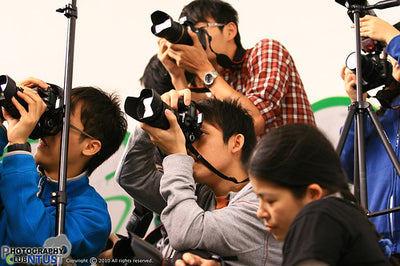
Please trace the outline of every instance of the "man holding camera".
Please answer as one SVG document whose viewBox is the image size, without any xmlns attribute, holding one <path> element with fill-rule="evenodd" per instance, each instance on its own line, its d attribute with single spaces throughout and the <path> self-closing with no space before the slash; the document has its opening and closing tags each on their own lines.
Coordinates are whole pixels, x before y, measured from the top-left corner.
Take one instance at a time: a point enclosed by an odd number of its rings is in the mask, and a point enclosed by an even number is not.
<svg viewBox="0 0 400 266">
<path fill-rule="evenodd" d="M 387 45 L 385 50 L 388 55 L 388 60 L 393 64 L 392 75 L 395 80 L 390 84 L 376 94 L 382 105 L 377 114 L 385 132 L 397 155 L 399 154 L 399 137 L 400 133 L 399 129 L 400 105 L 400 71 L 399 67 L 400 45 L 400 39 L 399 22 L 394 26 L 383 20 L 374 16 L 367 15 L 360 19 L 360 35 L 363 37 L 368 37 L 374 40 L 383 42 Z M 378 134 L 369 118 L 365 124 L 365 141 L 368 209 L 371 213 L 400 206 L 400 179 L 386 151 Z M 375 224 L 377 230 L 383 237 L 391 240 L 393 244 L 391 251 L 394 257 L 400 258 L 400 212 L 393 212 L 393 213 L 371 217 L 371 221 Z M 347 137 L 341 156 L 342 165 L 348 178 L 353 181 L 354 167 L 354 127 L 352 126 Z M 352 72 L 343 67 L 341 74 L 344 81 L 345 89 L 350 98 L 353 102 L 357 101 L 356 80 L 356 75 Z M 363 93 L 364 101 L 368 93 Z"/>
<path fill-rule="evenodd" d="M 199 41 L 199 36 L 189 29 L 188 32 L 193 40 L 194 45 L 186 45 L 170 42 L 165 38 L 158 39 L 159 51 L 158 56 L 170 74 L 174 85 L 177 90 L 189 87 L 183 72 L 187 71 L 196 75 L 197 87 L 207 87 L 216 99 L 224 99 L 228 97 L 232 97 L 239 100 L 242 106 L 248 110 L 254 120 L 256 135 L 261 136 L 271 129 L 287 123 L 300 123 L 315 124 L 315 119 L 300 77 L 293 60 L 286 48 L 276 40 L 264 39 L 257 43 L 253 48 L 245 50 L 242 46 L 238 29 L 238 15 L 231 5 L 220 0 L 195 0 L 183 8 L 180 17 L 192 21 L 195 27 L 205 29 L 207 44 L 206 51 Z M 190 89 L 195 91 L 195 87 Z"/>
<path fill-rule="evenodd" d="M 0 235 L 0 242 L 2 246 L 18 247 L 42 247 L 46 240 L 55 236 L 56 229 L 56 207 L 52 203 L 52 193 L 58 191 L 58 184 L 61 132 L 54 135 L 41 136 L 36 152 L 33 156 L 28 138 L 44 112 L 48 108 L 37 92 L 29 87 L 39 86 L 45 90 L 49 87 L 45 82 L 30 77 L 20 83 L 21 91 L 17 90 L 17 96 L 28 105 L 26 110 L 14 96 L 11 101 L 20 114 L 20 118 L 15 118 L 3 108 L 3 115 L 8 124 L 7 131 L 3 126 L 0 131 L 2 150 L 8 141 L 9 145 L 0 165 L 0 179 L 1 211 L 0 222 L 1 226 Z M 71 107 L 69 141 L 67 164 L 67 181 L 66 192 L 67 200 L 65 212 L 65 234 L 71 245 L 70 255 L 72 259 L 89 265 L 92 259 L 97 257 L 104 248 L 111 230 L 111 221 L 105 200 L 90 186 L 88 177 L 97 167 L 118 150 L 127 130 L 127 124 L 124 114 L 120 109 L 118 100 L 114 95 L 109 95 L 97 88 L 91 87 L 78 87 L 71 90 Z M 3 256 L 0 263 L 6 264 Z"/>
<path fill-rule="evenodd" d="M 159 245 L 165 259 L 175 260 L 177 251 L 201 250 L 224 257 L 231 257 L 231 265 L 257 265 L 267 260 L 269 265 L 281 265 L 281 245 L 266 229 L 262 222 L 256 216 L 258 200 L 251 187 L 245 167 L 256 141 L 252 118 L 236 101 L 211 99 L 205 99 L 196 103 L 197 108 L 204 118 L 201 127 L 202 134 L 191 145 L 200 155 L 193 155 L 184 134 L 175 114 L 167 108 L 164 113 L 170 125 L 169 129 L 165 130 L 141 123 L 141 128 L 137 127 L 127 146 L 122 160 L 116 174 L 119 184 L 139 203 L 161 215 L 163 239 Z M 190 103 L 190 90 L 172 91 L 162 96 L 163 100 L 171 106 L 176 106 L 178 98 L 184 97 L 186 106 Z M 153 156 L 157 146 L 167 155 L 163 160 L 162 169 L 156 168 Z M 216 171 L 205 165 L 200 157 L 206 160 Z M 235 182 L 224 179 L 220 175 L 234 179 Z"/>
</svg>

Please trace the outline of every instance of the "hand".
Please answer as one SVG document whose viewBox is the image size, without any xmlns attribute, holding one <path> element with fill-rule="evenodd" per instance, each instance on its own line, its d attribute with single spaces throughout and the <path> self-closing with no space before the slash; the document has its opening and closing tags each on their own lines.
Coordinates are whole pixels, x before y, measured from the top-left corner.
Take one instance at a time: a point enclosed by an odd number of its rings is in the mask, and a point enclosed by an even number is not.
<svg viewBox="0 0 400 266">
<path fill-rule="evenodd" d="M 187 154 L 186 147 L 186 141 L 182 131 L 178 123 L 177 118 L 171 110 L 165 109 L 165 115 L 171 127 L 167 130 L 156 128 L 141 122 L 141 128 L 146 131 L 149 135 L 152 142 L 168 155 L 173 154 Z M 178 110 L 178 99 L 183 98 L 185 105 L 189 105 L 191 101 L 191 93 L 189 89 L 184 90 L 178 91 L 172 90 L 168 92 L 161 95 L 161 99 L 168 105 L 173 109 Z"/>
<path fill-rule="evenodd" d="M 18 101 L 14 96 L 11 100 L 13 104 L 19 112 L 21 116 L 19 119 L 12 117 L 7 111 L 3 109 L 3 115 L 8 124 L 7 136 L 10 144 L 21 143 L 25 143 L 38 122 L 41 116 L 46 110 L 47 106 L 37 92 L 26 86 L 40 86 L 44 88 L 48 88 L 48 85 L 42 81 L 34 78 L 29 78 L 17 83 L 24 91 L 17 91 L 17 96 L 27 103 L 28 109 L 27 111 Z"/>
<path fill-rule="evenodd" d="M 165 111 L 165 115 L 171 127 L 167 130 L 156 128 L 144 123 L 140 124 L 142 129 L 146 131 L 149 135 L 152 142 L 161 149 L 164 153 L 168 155 L 173 154 L 187 154 L 185 138 L 175 115 L 171 110 L 167 109 Z"/>
<path fill-rule="evenodd" d="M 185 89 L 183 90 L 178 90 L 180 91 L 173 90 L 169 90 L 171 91 L 164 93 L 165 94 L 161 95 L 161 99 L 174 110 L 178 110 L 178 100 L 181 98 L 183 98 L 184 102 L 185 105 L 189 105 L 191 101 L 191 92 L 189 89 Z"/>
<path fill-rule="evenodd" d="M 344 81 L 344 85 L 346 93 L 347 93 L 350 98 L 352 102 L 357 101 L 357 95 L 356 84 L 357 86 L 356 74 L 350 70 L 345 67 L 347 66 L 343 66 L 340 73 L 341 77 Z M 365 92 L 363 95 L 363 100 L 365 101 L 367 97 L 367 95 Z"/>
<path fill-rule="evenodd" d="M 188 28 L 188 33 L 191 37 L 193 41 L 193 45 L 175 44 L 169 44 L 168 55 L 171 58 L 175 61 L 177 66 L 191 73 L 193 73 L 200 77 L 203 77 L 204 73 L 215 69 L 207 57 L 210 55 L 216 56 L 212 53 L 207 44 L 207 50 L 204 49 L 199 40 L 197 34 L 192 31 Z"/>
<path fill-rule="evenodd" d="M 396 28 L 386 21 L 379 18 L 375 16 L 367 15 L 364 16 L 364 17 L 360 19 L 360 35 L 363 37 L 369 37 L 373 39 L 378 41 L 382 41 L 388 44 L 393 37 L 400 34 L 400 31 L 396 29 Z"/>
<path fill-rule="evenodd" d="M 175 88 L 177 88 L 177 85 L 181 86 L 181 83 L 183 88 L 187 87 L 187 82 L 184 69 L 179 67 L 173 59 L 168 55 L 169 47 L 172 44 L 163 38 L 162 38 L 158 40 L 159 51 L 157 56 L 171 76 L 171 80 Z"/>
<path fill-rule="evenodd" d="M 220 266 L 220 263 L 214 260 L 207 260 L 191 253 L 184 253 L 182 257 L 182 259 L 178 260 L 175 262 L 175 266 L 198 265 L 203 266 Z"/>
<path fill-rule="evenodd" d="M 101 253 L 98 258 L 105 259 L 113 259 L 113 249 L 115 245 L 120 239 L 116 234 L 112 233 L 111 233 L 109 237 L 109 241 L 113 242 L 112 243 L 112 248 L 106 250 Z"/>
</svg>

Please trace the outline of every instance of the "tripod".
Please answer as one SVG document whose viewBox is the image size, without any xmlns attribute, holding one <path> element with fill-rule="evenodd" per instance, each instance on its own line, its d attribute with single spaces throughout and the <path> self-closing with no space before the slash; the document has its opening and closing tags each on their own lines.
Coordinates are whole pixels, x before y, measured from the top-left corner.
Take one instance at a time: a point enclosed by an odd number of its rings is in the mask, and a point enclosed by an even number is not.
<svg viewBox="0 0 400 266">
<path fill-rule="evenodd" d="M 348 13 L 353 15 L 353 21 L 355 26 L 356 38 L 356 59 L 357 63 L 356 67 L 357 101 L 352 103 L 349 107 L 349 112 L 345 121 L 342 133 L 339 139 L 336 151 L 340 156 L 348 134 L 354 117 L 354 195 L 359 201 L 361 205 L 367 212 L 367 216 L 371 217 L 393 212 L 400 210 L 400 207 L 382 210 L 372 213 L 368 210 L 367 185 L 365 149 L 364 120 L 365 114 L 369 115 L 373 124 L 398 175 L 400 175 L 400 163 L 375 112 L 369 103 L 363 100 L 361 58 L 360 18 L 363 16 L 365 11 L 375 8 L 382 9 L 399 5 L 399 1 L 387 1 L 382 1 L 372 6 L 367 6 L 359 4 L 344 3 L 343 1 L 336 1 L 348 7 Z"/>
</svg>

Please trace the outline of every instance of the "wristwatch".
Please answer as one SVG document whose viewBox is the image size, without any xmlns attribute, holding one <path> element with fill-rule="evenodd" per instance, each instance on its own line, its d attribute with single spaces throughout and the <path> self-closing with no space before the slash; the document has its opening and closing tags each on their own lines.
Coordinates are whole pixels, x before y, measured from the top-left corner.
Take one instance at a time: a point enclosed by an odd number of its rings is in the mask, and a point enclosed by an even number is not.
<svg viewBox="0 0 400 266">
<path fill-rule="evenodd" d="M 207 72 L 205 75 L 203 79 L 203 80 L 205 87 L 209 88 L 213 84 L 215 80 L 219 75 L 219 73 L 218 72 L 214 70 L 215 71 Z"/>
<path fill-rule="evenodd" d="M 17 144 L 12 144 L 7 147 L 7 152 L 18 151 L 24 151 L 31 152 L 31 147 L 30 143 L 23 143 L 25 144 L 15 143 Z"/>
</svg>

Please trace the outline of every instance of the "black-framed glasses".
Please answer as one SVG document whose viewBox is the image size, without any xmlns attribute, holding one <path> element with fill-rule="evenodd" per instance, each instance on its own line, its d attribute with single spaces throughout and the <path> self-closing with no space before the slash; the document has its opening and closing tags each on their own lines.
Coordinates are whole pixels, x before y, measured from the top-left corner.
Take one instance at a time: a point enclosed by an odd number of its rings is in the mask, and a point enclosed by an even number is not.
<svg viewBox="0 0 400 266">
<path fill-rule="evenodd" d="M 82 130 L 71 124 L 70 123 L 70 127 L 75 130 L 89 138 L 94 139 L 98 139 L 94 137 Z"/>
</svg>

